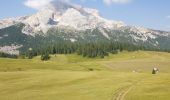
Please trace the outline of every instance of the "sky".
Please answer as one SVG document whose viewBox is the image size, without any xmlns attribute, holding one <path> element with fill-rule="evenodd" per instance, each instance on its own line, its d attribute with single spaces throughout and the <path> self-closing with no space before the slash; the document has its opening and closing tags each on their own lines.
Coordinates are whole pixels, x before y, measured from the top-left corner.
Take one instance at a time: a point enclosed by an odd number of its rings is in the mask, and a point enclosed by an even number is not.
<svg viewBox="0 0 170 100">
<path fill-rule="evenodd" d="M 68 2 L 84 6 L 85 7 L 94 8 L 99 10 L 102 17 L 112 20 L 122 21 L 126 24 L 129 25 L 133 25 L 145 27 L 159 30 L 163 30 L 170 31 L 170 0 L 65 0 Z M 48 3 L 54 0 L 0 0 L 0 19 L 8 18 L 13 17 L 29 15 L 36 13 L 37 11 L 43 7 Z"/>
</svg>

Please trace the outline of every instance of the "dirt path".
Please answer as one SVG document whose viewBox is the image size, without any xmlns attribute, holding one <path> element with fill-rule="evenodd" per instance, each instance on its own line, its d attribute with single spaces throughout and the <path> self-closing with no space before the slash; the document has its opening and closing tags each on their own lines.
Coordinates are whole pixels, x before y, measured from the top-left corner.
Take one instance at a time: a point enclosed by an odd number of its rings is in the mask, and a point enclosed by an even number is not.
<svg viewBox="0 0 170 100">
<path fill-rule="evenodd" d="M 137 81 L 132 83 L 131 85 L 125 87 L 119 88 L 117 91 L 116 89 L 116 93 L 114 90 L 113 98 L 112 96 L 111 100 L 124 100 L 126 95 L 134 88 L 137 86 L 138 86 L 146 80 L 150 79 L 150 78 L 155 76 L 151 76 L 149 77 L 145 78 L 147 77 L 142 77 L 138 80 Z"/>
<path fill-rule="evenodd" d="M 125 87 L 122 88 L 117 91 L 116 96 L 117 97 L 110 99 L 113 100 L 124 100 L 125 97 L 132 89 L 133 88 L 137 85 L 142 82 L 143 78 L 142 80 L 140 80 L 133 84 L 129 86 Z"/>
<path fill-rule="evenodd" d="M 131 90 L 133 86 L 129 86 L 131 87 L 126 88 L 119 92 L 115 99 L 113 100 L 124 100 L 124 98 Z"/>
</svg>

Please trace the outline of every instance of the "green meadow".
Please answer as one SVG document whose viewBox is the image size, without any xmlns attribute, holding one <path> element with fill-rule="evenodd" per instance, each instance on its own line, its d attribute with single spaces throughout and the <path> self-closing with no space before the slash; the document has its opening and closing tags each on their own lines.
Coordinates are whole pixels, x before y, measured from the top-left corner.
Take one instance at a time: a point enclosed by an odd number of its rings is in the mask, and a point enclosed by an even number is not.
<svg viewBox="0 0 170 100">
<path fill-rule="evenodd" d="M 48 61 L 41 61 L 40 57 L 36 57 L 30 60 L 28 59 L 18 59 L 0 58 L 0 100 L 170 100 L 170 53 L 159 52 L 141 51 L 135 52 L 123 52 L 116 55 L 111 54 L 103 59 L 97 58 L 84 58 L 75 54 L 65 55 L 51 55 L 51 59 Z M 155 66 L 160 70 L 158 74 L 152 75 L 152 70 Z"/>
</svg>

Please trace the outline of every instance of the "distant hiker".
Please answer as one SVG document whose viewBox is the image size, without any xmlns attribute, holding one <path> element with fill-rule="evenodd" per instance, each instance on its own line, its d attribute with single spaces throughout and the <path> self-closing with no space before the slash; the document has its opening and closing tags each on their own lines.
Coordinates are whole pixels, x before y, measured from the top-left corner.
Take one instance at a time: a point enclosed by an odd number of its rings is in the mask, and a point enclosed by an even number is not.
<svg viewBox="0 0 170 100">
<path fill-rule="evenodd" d="M 159 69 L 157 68 L 153 68 L 152 73 L 153 74 L 157 74 L 159 71 Z"/>
</svg>

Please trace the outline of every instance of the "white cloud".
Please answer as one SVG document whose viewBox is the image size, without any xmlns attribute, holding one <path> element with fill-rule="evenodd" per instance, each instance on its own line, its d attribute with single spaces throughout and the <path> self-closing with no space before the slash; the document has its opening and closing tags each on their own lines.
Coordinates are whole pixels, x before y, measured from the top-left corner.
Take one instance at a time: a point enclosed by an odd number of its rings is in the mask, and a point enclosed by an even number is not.
<svg viewBox="0 0 170 100">
<path fill-rule="evenodd" d="M 110 5 L 114 3 L 119 4 L 125 4 L 131 2 L 133 0 L 102 0 L 105 4 Z M 97 2 L 97 0 L 80 0 L 81 2 L 92 1 Z"/>
<path fill-rule="evenodd" d="M 38 9 L 38 10 L 43 8 L 47 6 L 50 2 L 56 1 L 67 2 L 76 1 L 74 0 L 25 0 L 24 5 L 31 8 Z M 105 4 L 110 5 L 115 3 L 120 4 L 125 4 L 130 2 L 133 0 L 102 0 Z M 97 0 L 80 0 L 81 2 L 92 1 L 97 2 Z"/>
<path fill-rule="evenodd" d="M 71 0 L 26 0 L 24 3 L 24 5 L 31 8 L 38 9 L 38 10 L 43 8 L 47 6 L 47 5 L 53 1 L 59 1 L 64 2 L 68 2 Z"/>
<path fill-rule="evenodd" d="M 165 17 L 168 19 L 170 19 L 170 15 Z"/>
<path fill-rule="evenodd" d="M 91 1 L 96 2 L 98 0 L 79 0 L 83 3 L 87 1 Z"/>
<path fill-rule="evenodd" d="M 52 1 L 54 0 L 27 0 L 24 2 L 24 6 L 25 5 L 28 7 L 36 9 L 40 9 L 46 6 Z"/>
<path fill-rule="evenodd" d="M 133 0 L 103 0 L 104 3 L 108 5 L 115 4 L 113 3 L 118 4 L 125 4 L 131 2 Z"/>
</svg>

